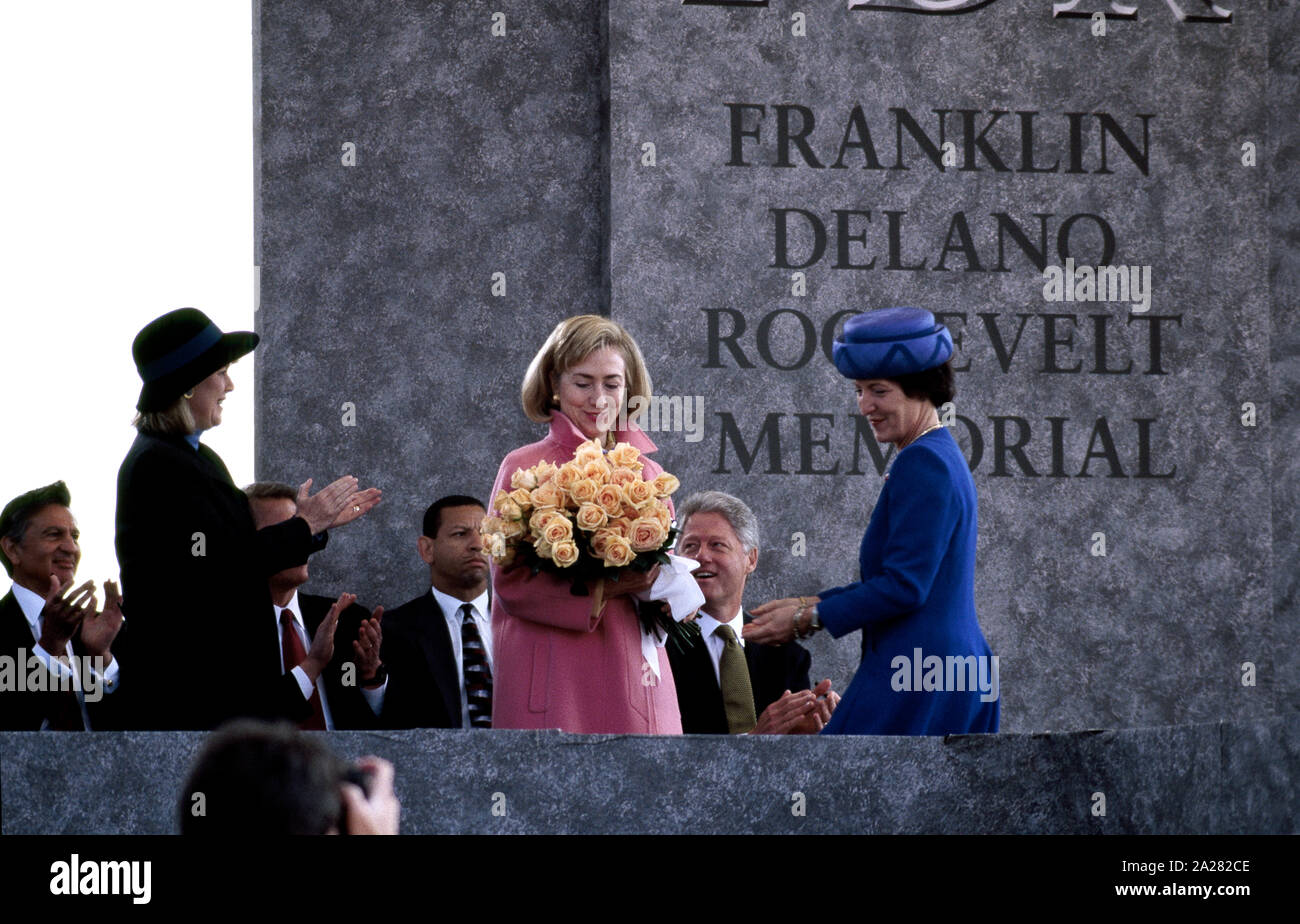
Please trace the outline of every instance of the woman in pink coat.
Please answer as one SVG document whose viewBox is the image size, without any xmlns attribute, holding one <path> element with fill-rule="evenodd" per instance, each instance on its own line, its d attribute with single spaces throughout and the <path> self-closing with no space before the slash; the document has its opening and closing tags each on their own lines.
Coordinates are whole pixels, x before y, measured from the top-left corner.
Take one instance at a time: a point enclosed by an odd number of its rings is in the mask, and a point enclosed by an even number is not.
<svg viewBox="0 0 1300 924">
<path fill-rule="evenodd" d="M 494 655 L 493 728 L 556 728 L 575 733 L 681 734 L 681 722 L 669 660 L 662 648 L 656 648 L 658 674 L 643 657 L 640 626 L 631 594 L 650 588 L 654 574 L 625 573 L 619 582 L 605 582 L 602 605 L 596 610 L 596 595 L 574 596 L 570 582 L 545 571 L 533 575 L 528 567 L 505 569 L 492 565 Z M 509 453 L 502 462 L 490 498 L 509 488 L 512 473 L 544 461 L 559 465 L 570 460 L 579 444 L 597 438 L 607 449 L 617 442 L 628 442 L 642 453 L 644 480 L 653 480 L 663 469 L 647 456 L 657 448 L 633 422 L 625 421 L 628 395 L 650 397 L 651 383 L 638 345 L 619 324 L 602 316 L 582 315 L 560 322 L 533 360 L 522 385 L 522 404 L 529 419 L 550 424 L 548 437 Z"/>
</svg>

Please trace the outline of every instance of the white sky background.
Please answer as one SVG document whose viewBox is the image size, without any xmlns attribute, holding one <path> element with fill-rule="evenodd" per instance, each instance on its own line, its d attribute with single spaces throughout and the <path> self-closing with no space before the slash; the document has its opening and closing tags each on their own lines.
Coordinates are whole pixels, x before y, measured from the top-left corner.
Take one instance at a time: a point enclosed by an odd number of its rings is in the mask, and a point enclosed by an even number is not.
<svg viewBox="0 0 1300 924">
<path fill-rule="evenodd" d="M 5 0 L 0 5 L 0 271 L 0 347 L 5 388 L 1 414 L 0 506 L 18 494 L 61 478 L 68 483 L 82 535 L 81 580 L 116 579 L 118 570 L 113 544 L 116 472 L 136 433 L 130 424 L 140 385 L 130 354 L 131 340 L 149 320 L 175 307 L 201 308 L 224 330 L 253 328 L 253 161 L 251 4 L 245 0 L 65 0 L 51 4 Z M 247 357 L 231 368 L 236 388 L 224 405 L 223 423 L 203 438 L 225 461 L 238 485 L 253 480 L 253 360 Z"/>
</svg>

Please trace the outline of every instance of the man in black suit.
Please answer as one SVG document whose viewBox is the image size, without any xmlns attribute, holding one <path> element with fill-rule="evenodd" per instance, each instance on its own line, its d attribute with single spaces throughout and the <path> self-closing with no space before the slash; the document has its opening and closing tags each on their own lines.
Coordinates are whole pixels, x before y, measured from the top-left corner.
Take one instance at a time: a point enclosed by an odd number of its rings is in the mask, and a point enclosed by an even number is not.
<svg viewBox="0 0 1300 924">
<path fill-rule="evenodd" d="M 365 729 L 379 727 L 387 686 L 384 668 L 380 658 L 382 606 L 372 614 L 353 602 L 339 613 L 333 636 L 333 652 L 324 668 L 314 667 L 309 657 L 294 658 L 295 642 L 286 632 L 296 635 L 301 655 L 311 650 L 335 600 L 298 591 L 310 576 L 306 562 L 274 573 L 268 580 L 274 612 L 267 615 L 267 638 L 271 638 L 273 615 L 275 637 L 279 639 L 281 660 L 298 681 L 300 695 L 312 709 L 309 715 L 297 722 L 302 729 Z M 257 530 L 289 520 L 297 515 L 297 489 L 277 482 L 257 482 L 244 489 Z"/>
<path fill-rule="evenodd" d="M 722 492 L 710 491 L 692 495 L 676 510 L 681 526 L 675 553 L 701 563 L 694 575 L 706 601 L 695 621 L 701 633 L 693 645 L 680 648 L 672 643 L 668 646 L 684 733 L 817 733 L 830 715 L 839 696 L 831 692 L 829 679 L 809 690 L 810 653 L 797 643 L 769 646 L 744 644 L 740 628 L 750 620 L 741 607 L 746 579 L 757 567 L 759 539 L 757 518 L 743 501 Z"/>
<path fill-rule="evenodd" d="M 490 609 L 487 588 L 489 569 L 479 528 L 486 511 L 478 499 L 454 494 L 434 502 L 424 514 L 417 550 L 429 569 L 431 590 L 384 615 L 383 658 L 390 670 L 390 688 L 384 723 L 393 728 L 430 727 L 448 728 L 490 727 L 492 648 Z"/>
<path fill-rule="evenodd" d="M 120 728 L 120 696 L 114 696 L 119 687 L 120 666 L 113 653 L 123 619 L 114 582 L 105 582 L 106 604 L 102 613 L 97 610 L 93 580 L 70 591 L 81 553 L 77 526 L 70 510 L 70 492 L 62 481 L 17 496 L 0 513 L 0 561 L 13 580 L 11 589 L 0 601 L 0 730 L 80 730 Z"/>
</svg>

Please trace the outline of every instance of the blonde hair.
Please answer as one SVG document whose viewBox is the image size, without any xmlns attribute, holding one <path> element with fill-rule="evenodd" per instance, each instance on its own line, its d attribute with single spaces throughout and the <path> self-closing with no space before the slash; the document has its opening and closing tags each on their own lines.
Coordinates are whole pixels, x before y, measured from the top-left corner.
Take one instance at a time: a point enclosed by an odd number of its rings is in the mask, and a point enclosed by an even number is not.
<svg viewBox="0 0 1300 924">
<path fill-rule="evenodd" d="M 196 431 L 197 426 L 187 399 L 182 396 L 177 398 L 172 405 L 161 411 L 136 413 L 131 424 L 141 433 L 160 435 L 188 435 Z"/>
<path fill-rule="evenodd" d="M 549 422 L 556 407 L 552 399 L 559 376 L 597 351 L 609 347 L 617 349 L 623 357 L 625 365 L 625 403 L 637 395 L 643 398 L 630 418 L 634 419 L 642 413 L 652 394 L 652 383 L 641 352 L 632 336 L 617 322 L 599 315 L 581 315 L 566 319 L 558 324 L 530 363 L 521 387 L 521 399 L 524 411 L 529 419 L 541 423 Z"/>
</svg>

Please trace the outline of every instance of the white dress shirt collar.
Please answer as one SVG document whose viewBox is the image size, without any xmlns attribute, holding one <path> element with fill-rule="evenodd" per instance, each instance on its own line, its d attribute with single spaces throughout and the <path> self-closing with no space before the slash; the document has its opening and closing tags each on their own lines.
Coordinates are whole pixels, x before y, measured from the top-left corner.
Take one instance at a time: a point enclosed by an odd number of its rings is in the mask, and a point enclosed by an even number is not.
<svg viewBox="0 0 1300 924">
<path fill-rule="evenodd" d="M 460 619 L 459 610 L 467 602 L 473 607 L 476 622 L 488 616 L 489 612 L 489 597 L 486 589 L 478 596 L 470 601 L 465 601 L 445 593 L 433 586 L 429 589 L 440 609 L 449 621 L 454 618 L 459 626 Z"/>
<path fill-rule="evenodd" d="M 39 640 L 41 632 L 40 616 L 45 604 L 44 597 L 15 582 L 11 585 L 11 590 L 33 632 L 34 637 Z"/>
<path fill-rule="evenodd" d="M 744 648 L 744 640 L 741 635 L 741 630 L 743 626 L 743 607 L 737 609 L 734 617 L 724 623 L 713 616 L 701 610 L 697 618 L 697 623 L 699 627 L 717 679 L 720 685 L 720 660 L 726 644 L 722 638 L 714 633 L 720 625 L 730 625 L 740 645 Z"/>
<path fill-rule="evenodd" d="M 284 610 L 288 610 L 291 614 L 296 626 L 301 630 L 300 634 L 305 634 L 305 624 L 302 617 L 297 589 L 295 589 L 291 598 L 287 604 L 282 607 L 277 605 L 274 607 L 277 629 L 280 625 L 281 615 Z"/>
</svg>

